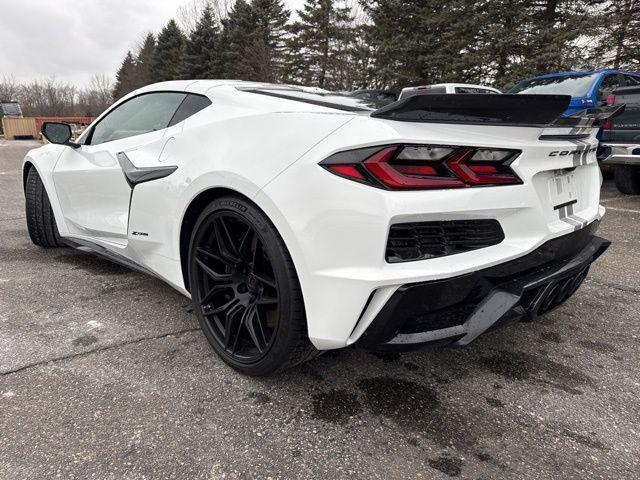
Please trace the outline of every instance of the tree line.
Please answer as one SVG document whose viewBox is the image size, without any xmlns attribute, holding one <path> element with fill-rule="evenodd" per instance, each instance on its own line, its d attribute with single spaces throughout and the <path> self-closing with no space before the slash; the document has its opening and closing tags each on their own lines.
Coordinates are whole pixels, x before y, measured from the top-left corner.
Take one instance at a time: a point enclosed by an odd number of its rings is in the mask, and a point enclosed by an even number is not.
<svg viewBox="0 0 640 480">
<path fill-rule="evenodd" d="M 362 88 L 392 88 L 441 82 L 480 83 L 505 89 L 521 79 L 544 73 L 578 69 L 609 68 L 640 69 L 640 0 L 394 0 L 308 0 L 295 14 L 289 11 L 282 0 L 193 0 L 179 9 L 176 19 L 172 19 L 156 34 L 149 32 L 134 50 L 126 53 L 113 84 L 104 76 L 95 76 L 88 87 L 80 88 L 51 79 L 19 85 L 9 77 L 0 78 L 0 99 L 20 101 L 25 115 L 97 115 L 114 100 L 146 84 L 175 79 L 225 78 L 306 85 L 344 91 Z"/>
<path fill-rule="evenodd" d="M 89 84 L 82 89 L 68 83 L 62 82 L 53 77 L 43 80 L 38 80 L 26 83 L 18 83 L 13 77 L 5 75 L 0 78 L 0 101 L 19 101 L 24 116 L 82 116 L 95 117 L 107 108 L 113 101 L 113 83 L 106 75 L 94 75 Z"/>
<path fill-rule="evenodd" d="M 351 90 L 359 88 L 400 88 L 411 85 L 445 82 L 472 82 L 505 88 L 526 77 L 558 71 L 598 68 L 640 69 L 640 0 L 447 0 L 360 0 L 360 4 L 350 4 L 342 0 L 308 0 L 293 16 L 282 0 L 238 0 L 231 5 L 220 0 L 195 0 L 179 23 L 172 19 L 156 36 L 150 33 L 137 52 L 128 52 L 118 72 L 114 94 L 117 98 L 140 86 L 157 81 L 177 79 L 224 78 L 309 85 L 335 90 Z"/>
</svg>

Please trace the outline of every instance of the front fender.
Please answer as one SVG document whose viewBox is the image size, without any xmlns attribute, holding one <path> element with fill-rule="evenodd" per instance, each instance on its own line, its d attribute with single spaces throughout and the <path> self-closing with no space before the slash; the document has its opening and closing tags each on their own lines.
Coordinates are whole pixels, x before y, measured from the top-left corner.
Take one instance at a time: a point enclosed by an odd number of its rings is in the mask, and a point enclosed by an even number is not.
<svg viewBox="0 0 640 480">
<path fill-rule="evenodd" d="M 23 187 L 26 187 L 26 180 L 28 172 L 31 168 L 35 168 L 43 183 L 49 199 L 60 235 L 65 236 L 68 232 L 55 187 L 52 174 L 59 159 L 62 155 L 67 147 L 62 145 L 47 144 L 35 149 L 30 150 L 26 155 L 22 163 Z"/>
</svg>

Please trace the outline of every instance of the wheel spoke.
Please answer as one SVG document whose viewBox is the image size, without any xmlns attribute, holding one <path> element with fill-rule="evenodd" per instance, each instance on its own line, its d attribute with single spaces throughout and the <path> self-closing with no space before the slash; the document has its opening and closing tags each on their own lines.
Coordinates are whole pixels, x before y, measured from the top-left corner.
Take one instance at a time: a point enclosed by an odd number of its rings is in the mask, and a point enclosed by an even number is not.
<svg viewBox="0 0 640 480">
<path fill-rule="evenodd" d="M 225 285 L 214 285 L 208 293 L 204 296 L 200 302 L 201 307 L 202 306 L 210 303 L 212 299 L 215 294 L 225 290 L 226 289 L 230 288 L 229 286 Z M 213 311 L 212 311 L 208 313 L 218 313 Z"/>
<path fill-rule="evenodd" d="M 202 314 L 205 316 L 216 314 L 224 313 L 238 302 L 237 298 L 234 297 L 228 301 L 221 305 L 213 307 L 210 303 L 206 298 L 200 303 L 201 307 Z"/>
<path fill-rule="evenodd" d="M 235 243 L 224 220 L 224 217 L 220 217 L 213 221 L 215 235 L 217 240 L 221 255 L 235 264 L 239 263 L 241 260 L 240 256 L 236 248 Z"/>
<path fill-rule="evenodd" d="M 264 333 L 260 324 L 260 320 L 258 314 L 255 304 L 251 304 L 248 308 L 244 316 L 244 324 L 247 329 L 252 340 L 259 352 L 263 351 L 266 344 Z M 253 321 L 257 318 L 257 322 Z M 258 324 L 256 329 L 256 323 Z"/>
<path fill-rule="evenodd" d="M 259 281 L 268 286 L 276 289 L 276 285 L 275 280 L 269 278 L 263 275 L 259 275 L 254 273 L 254 275 Z"/>
<path fill-rule="evenodd" d="M 244 315 L 242 310 L 247 308 L 239 304 L 231 308 L 231 310 L 226 314 L 225 331 L 225 339 L 224 337 L 225 348 L 230 350 L 233 354 L 236 350 L 240 332 L 243 322 Z"/>
<path fill-rule="evenodd" d="M 255 270 L 257 260 L 258 250 L 262 248 L 261 242 L 259 242 L 257 238 L 252 252 L 251 265 Z"/>
<path fill-rule="evenodd" d="M 255 233 L 251 227 L 248 227 L 246 231 L 241 240 L 240 245 L 238 249 L 240 256 L 247 262 L 252 263 L 254 254 L 251 248 L 251 246 L 255 237 Z"/>
<path fill-rule="evenodd" d="M 201 260 L 196 258 L 196 262 L 198 265 L 205 273 L 207 275 L 215 281 L 217 282 L 230 283 L 232 279 L 232 274 L 221 274 L 216 272 L 207 265 Z"/>
<path fill-rule="evenodd" d="M 264 329 L 264 325 L 258 308 L 256 308 L 256 314 L 255 316 L 258 329 L 261 338 L 264 346 L 265 345 L 266 346 L 268 342 L 267 339 Z"/>
<path fill-rule="evenodd" d="M 196 250 L 198 254 L 208 257 L 221 262 L 228 266 L 233 267 L 237 264 L 229 260 L 221 256 L 207 250 L 199 246 Z"/>
<path fill-rule="evenodd" d="M 216 314 L 225 312 L 227 310 L 237 303 L 238 301 L 235 297 L 228 302 L 223 305 L 220 306 L 213 309 L 211 313 L 215 313 Z"/>
<path fill-rule="evenodd" d="M 271 297 L 263 296 L 257 300 L 257 304 L 260 305 L 268 305 L 277 304 L 279 300 L 275 297 Z"/>
</svg>

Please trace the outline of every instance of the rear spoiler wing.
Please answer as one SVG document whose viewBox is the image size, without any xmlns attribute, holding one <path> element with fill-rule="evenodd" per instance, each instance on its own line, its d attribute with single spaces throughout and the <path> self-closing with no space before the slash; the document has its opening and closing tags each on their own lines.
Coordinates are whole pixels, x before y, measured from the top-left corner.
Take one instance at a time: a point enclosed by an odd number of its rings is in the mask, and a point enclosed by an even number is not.
<svg viewBox="0 0 640 480">
<path fill-rule="evenodd" d="M 559 118 L 554 125 L 559 126 L 585 127 L 594 126 L 600 126 L 609 120 L 620 115 L 624 112 L 626 106 L 624 103 L 619 105 L 614 105 L 588 109 L 583 110 L 569 116 Z"/>
<path fill-rule="evenodd" d="M 562 115 L 568 107 L 572 97 L 565 95 L 531 95 L 485 94 L 426 94 L 409 97 L 390 104 L 373 112 L 370 117 L 407 122 L 468 124 L 475 124 L 501 126 L 546 127 L 552 126 L 581 127 L 597 126 L 606 120 L 621 113 L 620 106 L 616 106 L 588 109 L 571 116 L 563 117 Z"/>
</svg>

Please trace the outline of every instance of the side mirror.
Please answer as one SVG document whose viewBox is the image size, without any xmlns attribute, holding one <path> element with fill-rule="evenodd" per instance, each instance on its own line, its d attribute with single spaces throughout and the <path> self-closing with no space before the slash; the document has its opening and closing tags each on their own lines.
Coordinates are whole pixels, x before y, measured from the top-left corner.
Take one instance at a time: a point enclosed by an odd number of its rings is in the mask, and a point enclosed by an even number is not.
<svg viewBox="0 0 640 480">
<path fill-rule="evenodd" d="M 42 134 L 50 143 L 55 144 L 71 146 L 73 148 L 78 148 L 80 145 L 70 141 L 72 137 L 72 132 L 71 127 L 69 124 L 57 122 L 44 122 L 42 128 Z"/>
</svg>

